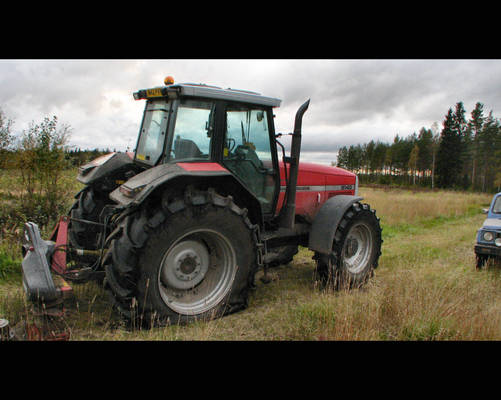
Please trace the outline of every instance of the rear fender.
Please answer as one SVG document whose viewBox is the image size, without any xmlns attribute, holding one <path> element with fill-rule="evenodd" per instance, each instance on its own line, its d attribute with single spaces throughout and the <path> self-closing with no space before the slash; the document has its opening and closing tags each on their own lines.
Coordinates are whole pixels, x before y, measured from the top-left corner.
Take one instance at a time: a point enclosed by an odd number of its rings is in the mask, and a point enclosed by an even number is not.
<svg viewBox="0 0 501 400">
<path fill-rule="evenodd" d="M 221 195 L 231 195 L 238 206 L 242 208 L 247 208 L 251 222 L 263 226 L 263 217 L 260 203 L 254 195 L 250 192 L 237 180 L 233 174 L 217 163 L 181 163 L 179 164 L 163 164 L 145 171 L 135 176 L 110 193 L 110 198 L 123 207 L 136 207 L 142 204 L 148 199 L 161 198 L 162 194 L 167 190 L 179 191 L 190 185 L 194 185 L 198 188 L 204 190 L 212 187 Z"/>
<path fill-rule="evenodd" d="M 331 254 L 333 242 L 338 225 L 346 212 L 355 202 L 362 200 L 362 197 L 350 195 L 338 195 L 331 198 L 324 203 L 316 215 L 312 225 L 309 237 L 309 242 L 308 246 L 310 250 L 318 252 L 322 254 Z"/>
</svg>

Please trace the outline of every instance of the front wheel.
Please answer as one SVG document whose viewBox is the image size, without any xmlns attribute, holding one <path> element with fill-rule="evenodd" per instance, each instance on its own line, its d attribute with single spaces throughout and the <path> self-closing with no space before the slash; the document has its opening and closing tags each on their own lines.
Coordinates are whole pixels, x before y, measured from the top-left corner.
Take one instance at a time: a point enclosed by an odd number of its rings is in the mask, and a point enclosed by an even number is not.
<svg viewBox="0 0 501 400">
<path fill-rule="evenodd" d="M 379 220 L 376 216 L 375 211 L 370 209 L 369 205 L 357 202 L 353 204 L 343 217 L 335 234 L 331 253 L 327 255 L 316 253 L 318 275 L 325 284 L 332 284 L 335 289 L 359 287 L 365 284 L 372 275 L 374 270 L 377 266 L 381 251 L 382 238 Z"/>
<path fill-rule="evenodd" d="M 76 196 L 76 200 L 69 212 L 70 222 L 68 229 L 68 237 L 70 246 L 78 249 L 97 250 L 100 246 L 100 240 L 102 232 L 102 227 L 98 224 L 100 221 L 100 216 L 105 206 L 112 203 L 107 197 L 107 193 L 99 192 L 99 190 L 91 186 L 87 186 L 80 192 Z M 72 256 L 81 262 L 88 263 L 95 262 L 95 256 L 76 256 Z M 94 224 L 83 222 L 84 220 L 94 222 Z"/>
<path fill-rule="evenodd" d="M 484 267 L 487 262 L 489 258 L 487 255 L 481 254 L 476 254 L 476 270 L 480 270 Z"/>
</svg>

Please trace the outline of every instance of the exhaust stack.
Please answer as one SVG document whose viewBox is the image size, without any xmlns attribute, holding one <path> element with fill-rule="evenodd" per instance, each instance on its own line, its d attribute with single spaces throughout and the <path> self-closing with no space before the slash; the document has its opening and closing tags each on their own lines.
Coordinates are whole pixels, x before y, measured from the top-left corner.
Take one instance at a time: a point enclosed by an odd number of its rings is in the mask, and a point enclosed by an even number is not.
<svg viewBox="0 0 501 400">
<path fill-rule="evenodd" d="M 301 105 L 296 114 L 291 146 L 291 154 L 289 160 L 289 180 L 285 195 L 285 199 L 286 203 L 281 210 L 280 227 L 288 229 L 294 229 L 295 215 L 295 205 L 297 181 L 301 146 L 301 139 L 302 121 L 303 115 L 308 108 L 310 100 L 309 99 L 302 105 Z"/>
</svg>

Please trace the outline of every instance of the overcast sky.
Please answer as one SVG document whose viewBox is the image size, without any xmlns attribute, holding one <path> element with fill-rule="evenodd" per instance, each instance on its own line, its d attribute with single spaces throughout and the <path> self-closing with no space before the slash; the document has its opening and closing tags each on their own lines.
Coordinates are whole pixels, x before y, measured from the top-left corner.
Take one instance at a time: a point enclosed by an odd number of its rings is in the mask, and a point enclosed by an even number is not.
<svg viewBox="0 0 501 400">
<path fill-rule="evenodd" d="M 459 101 L 463 101 L 468 119 L 477 101 L 483 103 L 485 114 L 492 110 L 496 118 L 501 112 L 501 60 L 433 60 L 401 60 L 397 59 L 381 60 L 282 59 L 246 60 L 207 59 L 169 60 L 75 60 L 29 60 L 1 59 L 0 64 L 0 108 L 14 123 L 12 131 L 16 134 L 28 129 L 30 122 L 41 123 L 44 117 L 57 116 L 59 123 L 68 125 L 72 128 L 69 145 L 82 148 L 108 148 L 122 151 L 135 145 L 145 101 L 135 101 L 131 94 L 139 89 L 163 85 L 164 76 L 172 75 L 176 82 L 205 83 L 221 87 L 249 90 L 282 100 L 282 106 L 274 111 L 276 131 L 285 133 L 293 130 L 295 111 L 305 100 L 311 99 L 310 106 L 303 119 L 302 160 L 328 163 L 335 160 L 339 147 L 377 140 L 391 142 L 396 134 L 405 137 L 437 122 L 440 128 L 447 111 Z"/>
</svg>

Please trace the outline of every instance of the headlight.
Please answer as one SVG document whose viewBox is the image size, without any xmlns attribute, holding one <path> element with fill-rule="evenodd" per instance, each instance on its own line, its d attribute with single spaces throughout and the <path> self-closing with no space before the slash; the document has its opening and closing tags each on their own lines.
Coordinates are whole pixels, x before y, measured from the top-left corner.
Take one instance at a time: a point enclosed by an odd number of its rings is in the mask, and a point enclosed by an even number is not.
<svg viewBox="0 0 501 400">
<path fill-rule="evenodd" d="M 499 247 L 501 247 L 501 238 L 497 238 L 495 241 L 495 245 Z"/>
<path fill-rule="evenodd" d="M 494 237 L 492 233 L 493 232 L 487 232 L 483 233 L 483 240 L 488 241 L 492 241 Z"/>
</svg>

